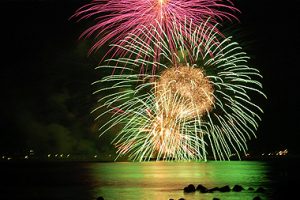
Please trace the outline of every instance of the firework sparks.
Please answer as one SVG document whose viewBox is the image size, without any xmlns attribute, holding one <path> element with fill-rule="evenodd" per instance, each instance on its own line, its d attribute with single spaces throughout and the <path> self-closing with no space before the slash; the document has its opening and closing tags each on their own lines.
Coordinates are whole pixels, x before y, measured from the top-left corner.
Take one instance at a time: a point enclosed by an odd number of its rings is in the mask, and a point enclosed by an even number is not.
<svg viewBox="0 0 300 200">
<path fill-rule="evenodd" d="M 95 36 L 95 38 L 99 38 L 91 48 L 90 52 L 98 50 L 105 43 L 112 39 L 112 42 L 123 46 L 124 42 L 123 40 L 128 33 L 134 34 L 146 41 L 146 43 L 151 43 L 151 37 L 157 37 L 155 30 L 159 31 L 159 25 L 162 29 L 164 34 L 166 34 L 167 38 L 171 41 L 172 33 L 168 31 L 172 25 L 172 21 L 175 20 L 182 26 L 186 23 L 186 19 L 191 19 L 196 23 L 205 21 L 209 18 L 211 19 L 206 25 L 212 28 L 217 20 L 221 20 L 228 19 L 228 20 L 237 19 L 233 13 L 238 11 L 230 0 L 95 0 L 90 3 L 78 9 L 72 17 L 81 20 L 92 18 L 97 22 L 82 33 L 81 37 L 85 38 Z M 155 28 L 146 36 L 137 30 L 145 26 L 149 31 L 154 24 Z M 174 44 L 170 43 L 169 45 L 171 49 L 175 48 Z"/>
<path fill-rule="evenodd" d="M 181 108 L 181 113 L 189 116 L 185 117 L 191 118 L 196 116 L 201 115 L 212 109 L 214 101 L 213 92 L 213 88 L 208 79 L 204 76 L 203 72 L 200 68 L 186 67 L 181 66 L 179 67 L 172 67 L 163 71 L 157 83 L 156 88 L 156 96 L 158 97 L 158 101 L 165 96 L 168 98 L 172 99 L 175 97 L 167 97 L 170 96 L 178 96 L 181 98 L 174 98 L 180 100 L 177 104 L 179 103 L 181 107 L 187 107 L 185 109 Z"/>
<path fill-rule="evenodd" d="M 146 28 L 140 29 L 141 33 L 136 35 L 132 34 L 128 35 L 128 42 L 124 50 L 130 52 L 141 52 L 134 57 L 121 57 L 117 59 L 108 59 L 108 63 L 117 62 L 118 66 L 112 64 L 108 66 L 102 66 L 98 67 L 116 69 L 120 71 L 94 83 L 111 83 L 111 86 L 102 88 L 94 93 L 98 93 L 104 90 L 111 90 L 113 93 L 99 99 L 100 105 L 93 112 L 105 107 L 109 108 L 96 118 L 99 118 L 109 113 L 113 113 L 110 120 L 100 128 L 102 135 L 116 125 L 123 124 L 124 126 L 113 142 L 117 145 L 119 155 L 127 154 L 134 160 L 147 160 L 151 158 L 184 160 L 189 159 L 206 160 L 207 154 L 212 154 L 215 159 L 229 159 L 232 154 L 240 156 L 240 152 L 246 154 L 247 146 L 247 141 L 253 137 L 258 126 L 259 114 L 263 110 L 252 102 L 249 93 L 255 92 L 260 95 L 265 96 L 261 91 L 262 85 L 258 80 L 261 76 L 258 70 L 247 65 L 248 57 L 238 44 L 231 41 L 231 37 L 220 40 L 218 32 L 214 32 L 214 27 L 205 27 L 203 23 L 193 29 L 195 31 L 188 31 L 193 24 L 178 28 L 177 23 L 173 23 L 170 32 L 177 51 L 171 51 L 168 45 L 163 44 L 163 40 L 170 40 L 165 32 L 159 37 L 155 37 L 152 44 L 142 43 L 142 38 L 148 35 L 153 31 Z M 141 66 L 149 67 L 159 66 L 157 73 L 142 73 L 135 71 Z M 154 47 L 161 43 L 161 61 L 155 60 Z M 122 112 L 113 112 L 117 106 Z M 205 30 L 208 34 L 204 35 L 200 32 Z"/>
</svg>

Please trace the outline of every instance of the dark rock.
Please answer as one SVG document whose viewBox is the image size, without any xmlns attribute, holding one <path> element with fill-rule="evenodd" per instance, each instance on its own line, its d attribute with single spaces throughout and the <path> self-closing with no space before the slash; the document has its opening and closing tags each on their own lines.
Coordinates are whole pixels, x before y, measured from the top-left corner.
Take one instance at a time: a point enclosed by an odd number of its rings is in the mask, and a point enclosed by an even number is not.
<svg viewBox="0 0 300 200">
<path fill-rule="evenodd" d="M 224 186 L 220 188 L 219 189 L 220 192 L 229 192 L 230 191 L 230 187 L 227 185 L 225 186 Z"/>
<path fill-rule="evenodd" d="M 208 189 L 204 186 L 200 184 L 199 184 L 196 189 L 197 190 L 198 190 L 202 193 L 207 193 L 208 191 Z"/>
<path fill-rule="evenodd" d="M 101 195 L 99 198 L 98 196 L 96 200 L 104 200 L 104 199 Z"/>
<path fill-rule="evenodd" d="M 210 189 L 206 192 L 212 193 L 211 192 L 219 191 L 218 190 L 220 189 L 218 187 L 215 187 Z"/>
<path fill-rule="evenodd" d="M 252 199 L 254 200 L 260 200 L 262 199 L 258 196 L 257 196 Z"/>
<path fill-rule="evenodd" d="M 253 191 L 254 189 L 255 188 L 249 187 L 248 190 Z"/>
<path fill-rule="evenodd" d="M 261 193 L 265 192 L 266 191 L 263 187 L 259 187 L 256 191 L 256 192 Z"/>
<path fill-rule="evenodd" d="M 184 192 L 188 193 L 193 192 L 197 191 L 196 190 L 194 185 L 192 184 L 188 185 L 188 186 L 184 188 Z"/>
<path fill-rule="evenodd" d="M 239 192 L 245 189 L 243 187 L 239 185 L 236 185 L 231 189 L 235 192 Z"/>
</svg>

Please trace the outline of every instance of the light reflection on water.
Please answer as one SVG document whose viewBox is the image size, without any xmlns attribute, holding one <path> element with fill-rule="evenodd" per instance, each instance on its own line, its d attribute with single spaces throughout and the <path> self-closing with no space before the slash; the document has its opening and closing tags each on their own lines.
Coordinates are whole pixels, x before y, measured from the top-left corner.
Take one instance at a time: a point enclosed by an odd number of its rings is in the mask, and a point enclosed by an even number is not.
<svg viewBox="0 0 300 200">
<path fill-rule="evenodd" d="M 167 200 L 171 198 L 176 199 L 183 197 L 187 200 L 191 200 L 195 199 L 200 200 L 212 199 L 216 197 L 224 200 L 228 199 L 233 200 L 237 199 L 252 200 L 256 195 L 264 199 L 268 199 L 269 191 L 271 190 L 267 174 L 269 169 L 268 164 L 264 162 L 246 161 L 225 161 L 221 162 L 213 161 L 209 162 L 156 162 L 134 163 L 130 162 L 110 163 L 91 163 L 86 166 L 92 183 L 92 192 L 95 199 L 99 196 L 103 196 L 105 200 L 133 200 L 137 199 L 152 200 Z M 189 184 L 196 185 L 201 184 L 209 188 L 220 187 L 228 185 L 232 188 L 237 183 L 246 189 L 241 192 L 230 192 L 220 193 L 222 192 L 207 193 L 203 194 L 197 191 L 189 194 L 183 192 L 183 188 Z M 261 186 L 268 191 L 264 193 L 257 193 L 248 190 L 249 187 L 256 189 Z"/>
</svg>

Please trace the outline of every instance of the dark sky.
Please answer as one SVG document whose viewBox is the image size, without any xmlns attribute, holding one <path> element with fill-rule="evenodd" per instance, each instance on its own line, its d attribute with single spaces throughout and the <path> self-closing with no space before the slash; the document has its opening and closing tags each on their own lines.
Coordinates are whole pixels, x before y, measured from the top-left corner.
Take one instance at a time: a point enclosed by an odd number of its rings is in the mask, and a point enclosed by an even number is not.
<svg viewBox="0 0 300 200">
<path fill-rule="evenodd" d="M 73 20 L 68 20 L 75 10 L 89 1 L 69 0 L 38 1 L 28 0 L 3 0 L 1 4 L 1 46 L 2 50 L 0 84 L 1 89 L 0 126 L 1 130 L 0 141 L 0 152 L 19 152 L 30 149 L 34 149 L 40 153 L 54 152 L 77 153 L 112 152 L 109 142 L 111 137 L 106 136 L 99 140 L 97 136 L 97 123 L 93 122 L 93 116 L 89 114 L 96 100 L 92 93 L 93 89 L 89 84 L 104 74 L 94 70 L 102 56 L 94 54 L 87 57 L 88 50 L 91 45 L 90 41 L 78 40 L 79 34 L 92 22 L 83 22 L 77 23 Z M 264 90 L 269 100 L 259 100 L 265 112 L 257 134 L 258 139 L 249 142 L 250 151 L 269 151 L 286 148 L 292 153 L 300 154 L 299 141 L 300 137 L 299 120 L 300 103 L 298 83 L 300 67 L 298 63 L 300 39 L 298 30 L 300 25 L 300 8 L 297 0 L 284 2 L 271 0 L 238 0 L 235 5 L 243 12 L 238 16 L 241 22 L 236 26 L 238 35 L 236 37 L 251 57 L 251 63 L 261 71 L 264 77 L 263 82 Z"/>
</svg>

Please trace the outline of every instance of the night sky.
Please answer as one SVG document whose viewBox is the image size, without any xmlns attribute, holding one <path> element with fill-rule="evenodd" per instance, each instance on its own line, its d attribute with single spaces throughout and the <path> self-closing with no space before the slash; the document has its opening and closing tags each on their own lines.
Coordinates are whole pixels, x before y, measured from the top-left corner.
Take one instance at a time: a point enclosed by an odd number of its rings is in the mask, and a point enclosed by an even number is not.
<svg viewBox="0 0 300 200">
<path fill-rule="evenodd" d="M 94 88 L 90 84 L 105 74 L 94 69 L 101 59 L 102 51 L 88 56 L 87 53 L 92 44 L 91 40 L 77 40 L 80 34 L 92 21 L 77 22 L 69 19 L 75 10 L 89 1 L 69 0 L 18 0 L 2 0 L 0 4 L 1 8 L 1 69 L 0 80 L 1 94 L 0 121 L 0 153 L 8 153 L 21 152 L 33 149 L 39 154 L 56 153 L 70 153 L 79 154 L 108 153 L 114 152 L 110 144 L 111 134 L 98 138 L 97 126 L 102 122 L 93 122 L 94 115 L 89 114 L 96 102 L 96 97 L 92 95 Z M 297 0 L 291 1 L 257 0 L 236 0 L 236 6 L 242 11 L 238 16 L 241 23 L 235 22 L 224 29 L 232 31 L 234 38 L 239 41 L 251 58 L 250 65 L 259 69 L 264 77 L 262 81 L 268 100 L 260 99 L 254 99 L 265 110 L 257 134 L 258 138 L 249 142 L 249 151 L 254 152 L 266 152 L 276 150 L 288 149 L 291 154 L 300 154 L 300 132 L 299 124 L 300 102 L 299 77 L 300 33 L 296 30 L 300 29 L 300 8 Z"/>
</svg>

